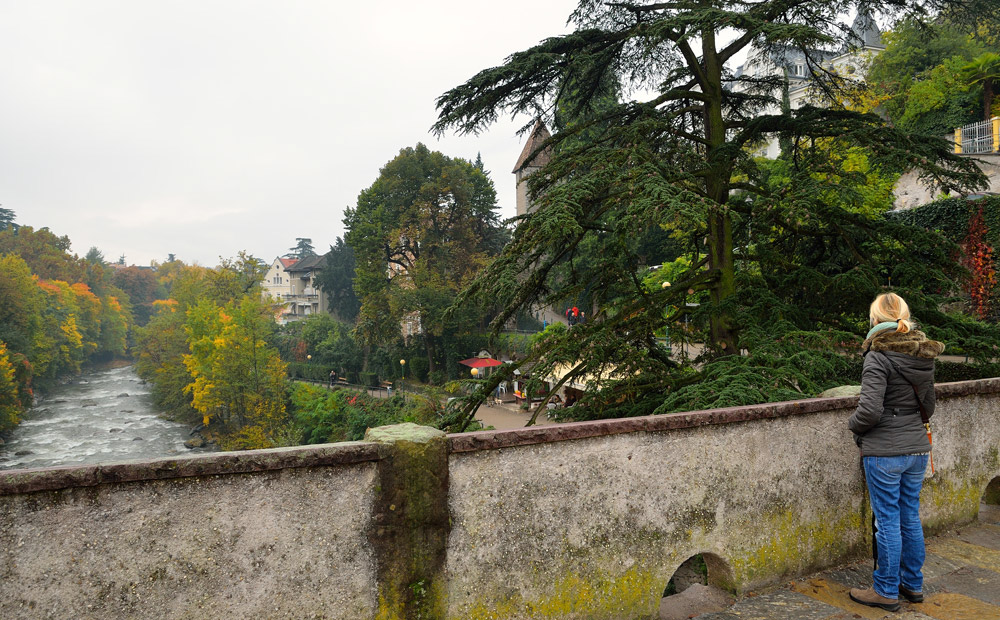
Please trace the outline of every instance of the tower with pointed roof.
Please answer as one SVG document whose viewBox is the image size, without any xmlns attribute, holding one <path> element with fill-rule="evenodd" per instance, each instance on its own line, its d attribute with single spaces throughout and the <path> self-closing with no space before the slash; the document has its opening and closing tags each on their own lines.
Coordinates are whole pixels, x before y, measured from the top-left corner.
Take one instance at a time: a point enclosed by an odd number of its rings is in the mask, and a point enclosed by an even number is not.
<svg viewBox="0 0 1000 620">
<path fill-rule="evenodd" d="M 512 171 L 516 178 L 516 212 L 519 217 L 534 210 L 528 193 L 527 178 L 550 161 L 551 157 L 551 146 L 541 147 L 551 135 L 544 123 L 539 119 L 533 127 L 526 143 Z"/>
</svg>

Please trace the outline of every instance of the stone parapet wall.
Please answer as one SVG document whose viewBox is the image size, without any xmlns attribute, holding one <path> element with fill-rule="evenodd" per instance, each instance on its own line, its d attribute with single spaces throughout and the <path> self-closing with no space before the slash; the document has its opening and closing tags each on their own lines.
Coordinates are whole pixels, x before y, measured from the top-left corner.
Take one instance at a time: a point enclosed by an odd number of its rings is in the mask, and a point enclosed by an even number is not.
<svg viewBox="0 0 1000 620">
<path fill-rule="evenodd" d="M 329 446 L 223 454 L 110 465 L 3 472 L 0 476 L 0 618 L 211 618 L 216 619 L 277 618 L 374 618 L 376 610 L 375 567 L 367 537 L 375 490 L 377 449 L 371 444 L 342 444 Z"/>
<path fill-rule="evenodd" d="M 871 534 L 858 453 L 846 424 L 858 397 L 816 399 L 652 417 L 580 423 L 509 432 L 481 432 L 453 437 L 450 469 L 453 527 L 447 554 L 451 618 L 653 618 L 666 584 L 679 565 L 697 553 L 705 556 L 711 582 L 739 593 L 868 553 Z M 923 521 L 933 531 L 974 519 L 987 484 L 1000 474 L 1000 379 L 939 385 L 937 414 L 933 418 L 936 473 L 927 480 L 923 497 Z"/>
<path fill-rule="evenodd" d="M 857 397 L 817 399 L 678 414 L 443 436 L 427 429 L 380 430 L 367 442 L 205 456 L 140 463 L 0 472 L 0 617 L 189 618 L 439 618 L 460 619 L 581 618 L 653 618 L 666 584 L 681 562 L 702 553 L 712 582 L 737 593 L 868 553 L 870 534 L 857 453 L 846 424 Z M 925 527 L 932 531 L 973 520 L 988 483 L 1000 476 L 1000 379 L 939 385 L 934 444 L 935 474 L 927 479 L 921 505 Z"/>
</svg>

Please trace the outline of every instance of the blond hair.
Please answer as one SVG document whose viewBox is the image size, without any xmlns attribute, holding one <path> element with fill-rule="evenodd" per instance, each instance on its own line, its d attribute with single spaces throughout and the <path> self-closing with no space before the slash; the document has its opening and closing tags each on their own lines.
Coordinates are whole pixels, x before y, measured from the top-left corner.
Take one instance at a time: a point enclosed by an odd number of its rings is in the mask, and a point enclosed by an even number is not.
<svg viewBox="0 0 1000 620">
<path fill-rule="evenodd" d="M 902 333 L 909 332 L 913 327 L 910 317 L 910 311 L 906 302 L 899 296 L 893 293 L 884 293 L 877 296 L 870 306 L 870 320 L 872 326 L 885 322 L 898 322 L 897 332 Z"/>
</svg>

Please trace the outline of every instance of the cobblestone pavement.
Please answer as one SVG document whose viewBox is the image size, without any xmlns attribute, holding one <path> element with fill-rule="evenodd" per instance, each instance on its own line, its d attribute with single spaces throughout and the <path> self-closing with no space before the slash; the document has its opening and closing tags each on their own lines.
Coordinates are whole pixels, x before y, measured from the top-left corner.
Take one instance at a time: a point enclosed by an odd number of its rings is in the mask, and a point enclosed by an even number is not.
<svg viewBox="0 0 1000 620">
<path fill-rule="evenodd" d="M 889 612 L 855 603 L 848 598 L 849 588 L 871 586 L 871 560 L 831 570 L 797 580 L 769 592 L 744 597 L 727 610 L 695 616 L 699 620 L 835 620 L 858 618 L 906 620 L 926 619 L 949 620 L 1000 620 L 1000 506 L 983 506 L 980 511 L 979 522 L 926 539 L 927 558 L 924 568 L 924 603 L 912 604 L 901 599 L 902 606 L 898 612 Z"/>
</svg>

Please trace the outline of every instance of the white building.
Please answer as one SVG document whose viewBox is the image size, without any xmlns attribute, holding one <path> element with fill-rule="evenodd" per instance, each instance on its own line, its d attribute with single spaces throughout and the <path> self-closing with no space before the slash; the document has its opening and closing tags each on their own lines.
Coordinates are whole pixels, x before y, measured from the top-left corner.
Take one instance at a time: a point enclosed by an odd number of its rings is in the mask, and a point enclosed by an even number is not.
<svg viewBox="0 0 1000 620">
<path fill-rule="evenodd" d="M 286 304 L 288 297 L 294 293 L 292 278 L 287 269 L 296 263 L 297 259 L 277 257 L 272 262 L 265 276 L 262 286 L 262 293 L 265 298 L 269 297 L 281 306 L 277 314 L 277 321 L 282 324 L 286 322 L 284 318 L 288 311 Z"/>
<path fill-rule="evenodd" d="M 279 308 L 276 314 L 276 320 L 281 324 L 298 320 L 309 315 L 329 312 L 329 302 L 323 291 L 316 283 L 316 278 L 326 264 L 326 256 L 314 256 L 300 259 L 276 257 L 267 271 L 263 284 L 263 296 L 272 298 Z"/>
<path fill-rule="evenodd" d="M 852 23 L 850 41 L 837 51 L 813 50 L 804 51 L 795 47 L 767 50 L 750 48 L 746 62 L 736 69 L 736 77 L 758 78 L 787 76 L 790 108 L 794 110 L 808 103 L 818 106 L 825 105 L 812 76 L 823 70 L 830 71 L 841 77 L 860 81 L 864 79 L 871 58 L 885 49 L 881 39 L 881 33 L 873 18 L 860 12 Z M 759 149 L 758 154 L 770 158 L 777 158 L 780 154 L 779 141 L 775 138 Z M 761 115 L 780 114 L 779 106 L 775 105 L 762 111 Z M 736 83 L 735 89 L 746 90 L 745 84 Z"/>
<path fill-rule="evenodd" d="M 287 312 L 283 316 L 285 322 L 299 320 L 310 315 L 329 312 L 329 303 L 325 294 L 315 281 L 319 273 L 326 265 L 327 257 L 323 255 L 306 257 L 295 262 L 285 269 L 291 281 L 290 292 L 284 297 Z"/>
</svg>

